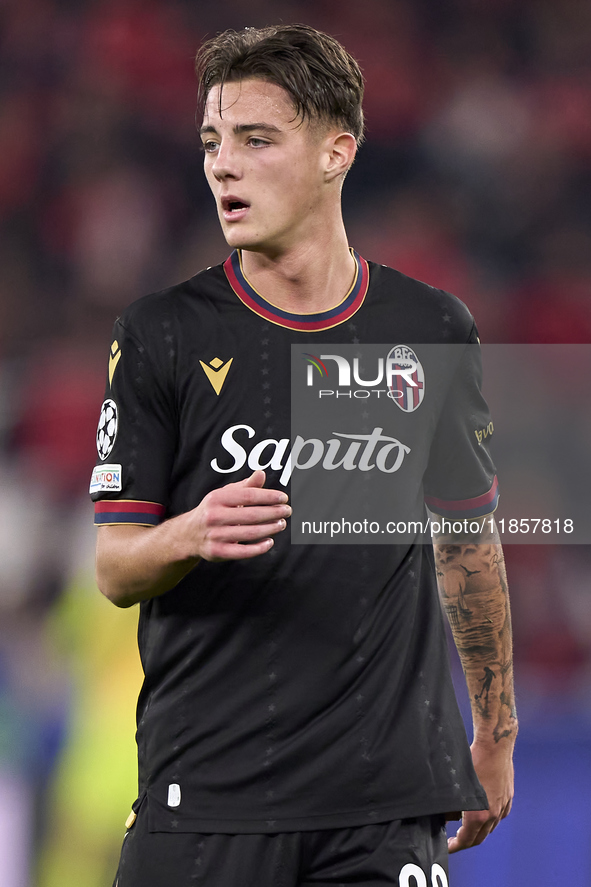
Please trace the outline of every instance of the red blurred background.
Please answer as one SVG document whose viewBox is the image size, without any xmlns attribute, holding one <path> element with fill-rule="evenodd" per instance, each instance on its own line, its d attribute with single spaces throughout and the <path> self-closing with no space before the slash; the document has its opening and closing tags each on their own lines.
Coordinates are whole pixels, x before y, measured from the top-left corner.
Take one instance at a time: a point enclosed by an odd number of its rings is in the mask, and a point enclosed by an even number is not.
<svg viewBox="0 0 591 887">
<path fill-rule="evenodd" d="M 484 343 L 591 343 L 591 5 L 585 0 L 327 0 L 228 0 L 215 4 L 190 0 L 4 0 L 0 6 L 0 629 L 0 877 L 3 887 L 107 884 L 121 832 L 101 826 L 101 844 L 68 845 L 68 810 L 83 790 L 63 770 L 94 669 L 109 671 L 104 656 L 126 656 L 99 644 L 91 667 L 81 667 L 90 648 L 87 619 L 112 619 L 93 611 L 91 519 L 86 496 L 112 320 L 136 297 L 185 278 L 227 256 L 203 175 L 194 121 L 197 92 L 191 62 L 201 39 L 227 28 L 302 20 L 336 35 L 360 61 L 367 79 L 367 140 L 345 186 L 345 216 L 352 244 L 365 256 L 457 294 L 475 314 Z M 591 787 L 591 626 L 590 551 L 587 546 L 513 546 L 506 552 L 512 592 L 523 753 L 515 814 L 485 846 L 454 862 L 455 887 L 562 883 L 582 887 L 591 878 L 590 820 L 581 800 Z M 558 851 L 540 837 L 574 820 Z M 92 778 L 92 758 L 80 770 Z"/>
</svg>

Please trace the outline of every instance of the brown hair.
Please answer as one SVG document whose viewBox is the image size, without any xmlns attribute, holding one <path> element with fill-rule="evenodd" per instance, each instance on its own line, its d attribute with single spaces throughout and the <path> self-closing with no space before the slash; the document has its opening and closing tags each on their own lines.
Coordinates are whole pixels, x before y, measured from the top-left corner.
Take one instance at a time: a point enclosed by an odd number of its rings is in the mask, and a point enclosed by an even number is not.
<svg viewBox="0 0 591 887">
<path fill-rule="evenodd" d="M 362 143 L 364 126 L 362 104 L 364 85 L 363 75 L 357 62 L 336 39 L 309 26 L 296 24 L 273 26 L 260 29 L 248 28 L 241 31 L 228 30 L 203 44 L 197 55 L 195 64 L 199 85 L 200 100 L 204 102 L 212 86 L 249 78 L 259 78 L 270 81 L 286 90 L 293 102 L 296 115 L 309 122 L 324 122 L 336 124 L 354 135 L 358 144 Z"/>
</svg>

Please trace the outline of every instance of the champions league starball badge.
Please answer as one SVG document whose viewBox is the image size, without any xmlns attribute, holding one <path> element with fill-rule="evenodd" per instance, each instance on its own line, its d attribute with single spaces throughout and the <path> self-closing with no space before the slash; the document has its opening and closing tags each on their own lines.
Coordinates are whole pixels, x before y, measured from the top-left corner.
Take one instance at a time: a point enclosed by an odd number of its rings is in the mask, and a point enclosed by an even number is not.
<svg viewBox="0 0 591 887">
<path fill-rule="evenodd" d="M 96 439 L 98 455 L 101 460 L 106 459 L 113 449 L 117 433 L 118 425 L 118 412 L 116 403 L 111 399 L 107 399 L 103 403 L 99 420 Z"/>
</svg>

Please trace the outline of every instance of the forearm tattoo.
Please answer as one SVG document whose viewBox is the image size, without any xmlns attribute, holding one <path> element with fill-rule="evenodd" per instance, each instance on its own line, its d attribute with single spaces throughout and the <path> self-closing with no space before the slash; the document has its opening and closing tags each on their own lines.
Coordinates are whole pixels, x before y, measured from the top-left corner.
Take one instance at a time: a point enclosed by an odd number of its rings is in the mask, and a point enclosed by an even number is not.
<svg viewBox="0 0 591 887">
<path fill-rule="evenodd" d="M 514 738 L 517 728 L 513 681 L 512 633 L 507 581 L 503 555 L 497 531 L 491 532 L 488 519 L 480 536 L 459 538 L 439 536 L 433 539 L 438 586 L 442 603 L 447 614 L 466 678 L 475 725 L 475 735 L 491 733 L 496 743 L 505 738 Z"/>
</svg>

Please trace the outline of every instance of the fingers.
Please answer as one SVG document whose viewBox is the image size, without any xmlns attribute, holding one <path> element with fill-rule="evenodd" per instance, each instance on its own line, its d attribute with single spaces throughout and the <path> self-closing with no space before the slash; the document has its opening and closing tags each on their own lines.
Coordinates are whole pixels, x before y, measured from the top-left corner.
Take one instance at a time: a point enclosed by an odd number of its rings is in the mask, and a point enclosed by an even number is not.
<svg viewBox="0 0 591 887">
<path fill-rule="evenodd" d="M 208 527 L 219 526 L 236 526 L 248 524 L 269 524 L 291 516 L 291 508 L 288 504 L 288 495 L 281 490 L 263 488 L 265 474 L 262 470 L 258 470 L 245 480 L 227 485 L 211 492 L 204 499 L 201 508 L 203 520 Z"/>
<path fill-rule="evenodd" d="M 210 528 L 208 534 L 210 541 L 222 544 L 229 542 L 233 542 L 248 543 L 260 541 L 265 538 L 273 536 L 283 531 L 286 527 L 286 520 L 282 518 L 281 519 L 269 522 L 251 524 L 220 526 Z"/>
<path fill-rule="evenodd" d="M 248 487 L 259 488 L 263 487 L 266 479 L 265 471 L 259 469 L 254 471 L 249 477 L 238 482 L 234 485 Z"/>
<path fill-rule="evenodd" d="M 464 811 L 462 818 L 462 823 L 456 835 L 448 840 L 448 848 L 451 853 L 479 844 L 494 830 L 501 820 L 507 816 L 511 809 L 513 794 L 513 772 L 512 755 L 513 743 L 504 745 L 481 740 L 473 742 L 471 748 L 475 770 L 488 798 L 489 809 L 482 811 Z"/>
<path fill-rule="evenodd" d="M 449 854 L 481 844 L 485 839 L 496 826 L 502 817 L 495 817 L 490 815 L 490 811 L 485 810 L 483 811 L 468 811 L 463 813 L 462 822 L 455 836 L 448 839 L 448 850 Z"/>
<path fill-rule="evenodd" d="M 213 499 L 204 502 L 202 513 L 205 524 L 209 527 L 235 527 L 249 525 L 257 525 L 272 524 L 278 521 L 287 519 L 292 513 L 291 506 L 284 504 L 277 505 L 231 506 L 218 503 Z"/>
<path fill-rule="evenodd" d="M 251 559 L 267 552 L 273 547 L 274 542 L 272 538 L 267 538 L 259 542 L 247 544 L 231 543 L 220 543 L 215 546 L 216 554 L 205 559 L 213 562 L 218 561 L 228 560 Z"/>
<path fill-rule="evenodd" d="M 203 546 L 203 552 L 202 557 L 210 561 L 250 558 L 266 553 L 274 544 L 272 536 L 284 530 L 287 525 L 284 519 L 261 525 L 245 525 L 214 528 L 209 531 Z"/>
<path fill-rule="evenodd" d="M 257 470 L 248 478 L 242 481 L 228 484 L 210 493 L 207 499 L 231 507 L 241 507 L 253 505 L 274 505 L 285 504 L 289 501 L 287 494 L 280 490 L 264 488 L 265 474 L 262 470 Z"/>
<path fill-rule="evenodd" d="M 268 551 L 273 545 L 273 536 L 283 531 L 287 524 L 285 518 L 271 521 L 238 524 L 234 523 L 213 525 L 211 523 L 204 528 L 201 550 L 201 556 L 207 560 L 212 561 L 253 557 Z M 240 510 L 242 520 L 242 514 L 252 510 L 245 508 Z M 222 511 L 222 516 L 228 511 L 236 511 L 236 509 L 226 509 Z M 289 506 L 279 506 L 284 510 Z"/>
<path fill-rule="evenodd" d="M 264 488 L 266 476 L 262 470 L 257 470 L 247 478 L 239 482 L 228 484 L 209 493 L 196 511 L 201 539 L 200 556 L 210 561 L 251 558 L 264 553 L 272 547 L 274 536 L 286 528 L 288 518 L 292 512 L 286 492 Z"/>
</svg>

